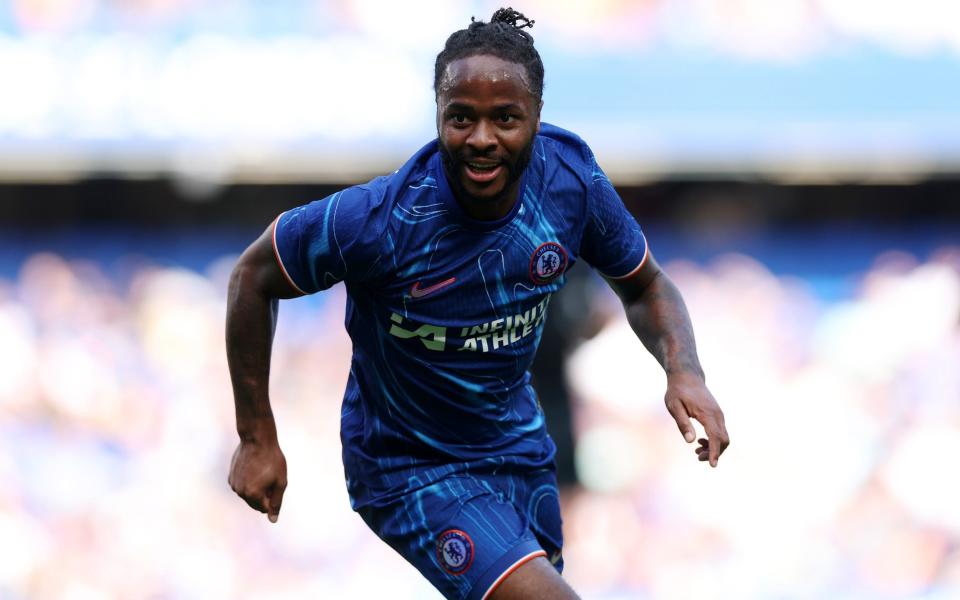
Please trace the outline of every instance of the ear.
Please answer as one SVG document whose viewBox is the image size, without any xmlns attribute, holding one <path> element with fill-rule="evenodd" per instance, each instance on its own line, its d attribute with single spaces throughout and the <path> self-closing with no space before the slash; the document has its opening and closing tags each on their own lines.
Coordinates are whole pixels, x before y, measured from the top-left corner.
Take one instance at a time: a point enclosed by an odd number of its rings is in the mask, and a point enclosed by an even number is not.
<svg viewBox="0 0 960 600">
<path fill-rule="evenodd" d="M 541 101 L 540 99 L 537 111 L 536 126 L 536 133 L 540 133 L 540 123 L 541 125 L 540 117 L 544 103 L 542 99 Z"/>
</svg>

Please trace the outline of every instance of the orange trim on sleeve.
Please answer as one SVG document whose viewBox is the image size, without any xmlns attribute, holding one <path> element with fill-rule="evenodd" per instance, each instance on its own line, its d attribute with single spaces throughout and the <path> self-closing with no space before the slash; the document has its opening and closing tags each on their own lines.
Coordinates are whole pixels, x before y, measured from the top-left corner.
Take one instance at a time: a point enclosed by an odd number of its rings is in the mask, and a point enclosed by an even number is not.
<svg viewBox="0 0 960 600">
<path fill-rule="evenodd" d="M 274 255 L 284 277 L 293 288 L 302 295 L 307 295 L 292 279 L 286 269 L 279 254 L 276 238 L 276 230 L 279 220 L 283 213 L 280 214 L 274 221 L 272 225 L 272 233 L 271 233 Z"/>
<path fill-rule="evenodd" d="M 649 247 L 646 240 L 645 235 L 641 234 L 644 238 L 645 251 L 642 259 L 640 263 L 632 270 L 628 273 L 624 275 L 616 277 L 608 277 L 608 279 L 615 280 L 624 280 L 629 278 L 637 274 L 642 268 L 646 262 L 649 255 Z"/>
<path fill-rule="evenodd" d="M 487 600 L 489 597 L 504 580 L 521 566 L 533 559 L 541 556 L 546 557 L 547 553 L 543 549 L 537 550 L 519 559 L 504 571 L 491 585 L 482 597 L 482 600 Z"/>
</svg>

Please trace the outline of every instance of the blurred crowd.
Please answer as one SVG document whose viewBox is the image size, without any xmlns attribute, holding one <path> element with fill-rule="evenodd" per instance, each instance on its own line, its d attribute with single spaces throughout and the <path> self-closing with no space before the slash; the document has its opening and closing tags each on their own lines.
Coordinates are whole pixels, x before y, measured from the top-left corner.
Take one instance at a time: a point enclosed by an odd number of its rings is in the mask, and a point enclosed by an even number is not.
<svg viewBox="0 0 960 600">
<path fill-rule="evenodd" d="M 517 8 L 541 20 L 539 26 L 568 42 L 584 41 L 602 48 L 642 47 L 650 44 L 705 45 L 714 51 L 764 60 L 794 59 L 829 49 L 839 42 L 864 40 L 896 52 L 921 52 L 960 48 L 960 34 L 955 24 L 960 9 L 948 0 L 917 0 L 909 6 L 901 3 L 876 3 L 865 0 L 780 0 L 775 4 L 762 0 L 606 0 L 587 3 L 570 0 L 528 0 Z M 502 0 L 411 0 L 402 4 L 371 0 L 284 0 L 276 4 L 250 0 L 11 0 L 6 10 L 0 9 L 0 30 L 29 35 L 128 31 L 151 34 L 164 30 L 181 34 L 215 31 L 248 35 L 268 35 L 297 31 L 325 34 L 332 32 L 378 36 L 415 28 L 428 32 L 439 26 L 442 32 L 469 14 L 486 19 L 496 8 L 506 5 Z"/>
<path fill-rule="evenodd" d="M 946 248 L 923 260 L 897 253 L 882 255 L 843 301 L 822 300 L 808 282 L 772 273 L 757 259 L 726 254 L 705 265 L 673 261 L 665 267 L 683 291 L 694 321 L 709 386 L 724 409 L 732 443 L 716 471 L 697 461 L 662 406 L 664 375 L 631 333 L 610 293 L 598 291 L 595 301 L 608 316 L 601 332 L 578 347 L 567 362 L 575 404 L 576 460 L 582 485 L 564 491 L 567 577 L 586 599 L 953 598 L 960 596 L 960 485 L 954 464 L 960 420 L 960 249 Z M 186 598 L 437 598 L 425 580 L 372 534 L 348 506 L 339 453 L 339 405 L 351 348 L 342 326 L 343 288 L 282 304 L 272 367 L 272 397 L 291 478 L 278 524 L 272 525 L 232 494 L 225 480 L 235 441 L 232 398 L 222 342 L 226 283 L 234 256 L 213 262 L 205 272 L 143 264 L 121 282 L 98 263 L 43 253 L 31 256 L 13 276 L 0 279 L 0 597 L 13 599 Z"/>
<path fill-rule="evenodd" d="M 0 179 L 79 177 L 88 172 L 161 173 L 202 180 L 352 179 L 386 170 L 436 133 L 432 86 L 433 63 L 447 36 L 476 18 L 488 20 L 503 0 L 385 2 L 381 0 L 11 0 L 0 4 L 0 73 L 5 89 L 0 110 Z M 947 0 L 878 3 L 862 0 L 595 0 L 528 0 L 517 7 L 536 21 L 534 35 L 547 68 L 544 120 L 566 124 L 590 141 L 610 173 L 642 179 L 646 171 L 756 169 L 758 161 L 776 172 L 838 169 L 855 172 L 938 171 L 960 162 L 954 98 L 960 93 L 953 77 L 960 54 L 960 4 Z"/>
</svg>

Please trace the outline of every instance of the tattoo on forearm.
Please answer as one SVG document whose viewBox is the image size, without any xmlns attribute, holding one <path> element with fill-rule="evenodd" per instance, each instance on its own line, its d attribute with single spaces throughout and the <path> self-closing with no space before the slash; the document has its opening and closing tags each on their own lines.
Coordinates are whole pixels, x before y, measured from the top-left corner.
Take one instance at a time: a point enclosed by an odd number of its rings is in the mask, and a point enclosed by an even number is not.
<svg viewBox="0 0 960 600">
<path fill-rule="evenodd" d="M 627 307 L 628 318 L 632 327 L 647 348 L 661 364 L 668 375 L 683 372 L 692 372 L 702 377 L 704 376 L 697 354 L 692 324 L 683 299 L 675 285 L 666 276 L 658 276 L 647 287 L 639 298 Z"/>
</svg>

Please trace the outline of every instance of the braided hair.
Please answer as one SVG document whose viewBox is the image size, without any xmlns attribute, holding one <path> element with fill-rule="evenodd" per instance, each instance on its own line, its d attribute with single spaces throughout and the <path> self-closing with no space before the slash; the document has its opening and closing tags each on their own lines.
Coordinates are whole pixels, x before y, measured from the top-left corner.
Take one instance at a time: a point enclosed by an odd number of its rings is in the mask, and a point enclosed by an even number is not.
<svg viewBox="0 0 960 600">
<path fill-rule="evenodd" d="M 435 64 L 434 91 L 439 94 L 439 88 L 445 69 L 450 62 L 470 56 L 481 55 L 490 55 L 524 66 L 529 79 L 530 91 L 538 101 L 542 98 L 544 75 L 544 67 L 539 54 L 535 48 L 533 37 L 523 28 L 532 28 L 535 21 L 508 7 L 498 9 L 487 23 L 472 18 L 469 26 L 450 35 L 446 41 L 444 49 L 438 54 Z"/>
</svg>

